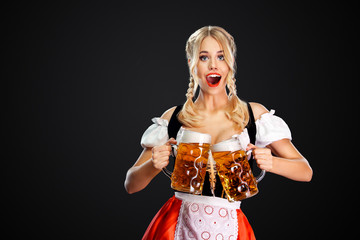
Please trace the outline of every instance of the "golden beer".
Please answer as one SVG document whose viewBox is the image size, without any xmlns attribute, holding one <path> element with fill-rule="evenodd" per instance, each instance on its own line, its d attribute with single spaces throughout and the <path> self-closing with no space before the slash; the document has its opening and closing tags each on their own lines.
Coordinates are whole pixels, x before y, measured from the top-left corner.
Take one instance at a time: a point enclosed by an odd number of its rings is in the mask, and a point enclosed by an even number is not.
<svg viewBox="0 0 360 240">
<path fill-rule="evenodd" d="M 249 197 L 253 196 L 258 193 L 257 182 L 256 178 L 253 176 L 247 157 L 245 150 L 238 150 L 236 151 L 225 151 L 213 152 L 213 157 L 216 163 L 216 167 L 218 172 L 219 177 L 226 194 L 229 201 L 239 201 Z"/>
<path fill-rule="evenodd" d="M 171 176 L 171 187 L 176 190 L 196 194 L 201 194 L 205 177 L 206 171 L 207 162 L 209 154 L 210 144 L 208 143 L 180 143 L 177 150 L 177 154 L 175 162 L 174 170 Z"/>
</svg>

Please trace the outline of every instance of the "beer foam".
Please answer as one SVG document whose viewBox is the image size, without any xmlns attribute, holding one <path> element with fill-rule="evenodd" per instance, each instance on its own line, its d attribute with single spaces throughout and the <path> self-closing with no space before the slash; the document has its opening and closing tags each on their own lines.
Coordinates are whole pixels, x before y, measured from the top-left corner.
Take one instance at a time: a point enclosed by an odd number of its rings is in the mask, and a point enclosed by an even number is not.
<svg viewBox="0 0 360 240">
<path fill-rule="evenodd" d="M 240 144 L 237 140 L 233 139 L 229 139 L 229 140 L 224 141 L 211 146 L 211 151 L 214 152 L 219 152 L 228 151 L 233 152 L 239 150 L 246 150 L 242 148 Z"/>
<path fill-rule="evenodd" d="M 181 143 L 206 143 L 210 144 L 211 142 L 211 136 L 208 134 L 201 133 L 185 129 L 182 133 L 180 137 L 178 142 Z"/>
</svg>

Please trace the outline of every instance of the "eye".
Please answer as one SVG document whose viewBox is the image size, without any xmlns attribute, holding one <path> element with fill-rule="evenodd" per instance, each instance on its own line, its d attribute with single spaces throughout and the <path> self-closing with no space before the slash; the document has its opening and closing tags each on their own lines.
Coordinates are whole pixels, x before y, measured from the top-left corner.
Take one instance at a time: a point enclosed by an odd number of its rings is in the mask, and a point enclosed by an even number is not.
<svg viewBox="0 0 360 240">
<path fill-rule="evenodd" d="M 208 57 L 204 55 L 202 56 L 201 56 L 198 58 L 202 61 L 204 61 L 208 60 Z"/>
<path fill-rule="evenodd" d="M 225 55 L 220 55 L 219 54 L 218 59 L 222 61 L 225 59 L 224 56 Z"/>
</svg>

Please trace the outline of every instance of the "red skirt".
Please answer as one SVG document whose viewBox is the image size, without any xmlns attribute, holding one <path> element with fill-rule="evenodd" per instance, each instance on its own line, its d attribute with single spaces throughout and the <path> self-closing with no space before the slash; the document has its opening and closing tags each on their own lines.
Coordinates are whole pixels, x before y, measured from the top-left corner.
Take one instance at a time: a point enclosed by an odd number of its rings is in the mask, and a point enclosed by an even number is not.
<svg viewBox="0 0 360 240">
<path fill-rule="evenodd" d="M 206 199 L 214 199 L 213 197 L 199 196 L 181 193 L 176 193 L 176 195 L 169 199 L 158 212 L 152 220 L 145 233 L 142 240 L 163 240 L 186 239 L 200 239 L 247 240 L 255 240 L 254 233 L 246 217 L 239 207 L 235 208 L 228 207 L 217 204 L 219 200 L 226 204 L 227 200 L 217 198 L 216 204 L 206 201 Z M 200 203 L 195 199 L 201 199 Z"/>
</svg>

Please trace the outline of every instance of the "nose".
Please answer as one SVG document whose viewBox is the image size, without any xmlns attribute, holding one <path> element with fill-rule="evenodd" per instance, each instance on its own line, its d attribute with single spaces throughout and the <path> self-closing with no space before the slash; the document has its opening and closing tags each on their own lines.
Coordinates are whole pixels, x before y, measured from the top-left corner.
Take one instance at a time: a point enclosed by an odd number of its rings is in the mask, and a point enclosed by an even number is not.
<svg viewBox="0 0 360 240">
<path fill-rule="evenodd" d="M 209 63 L 209 68 L 210 70 L 214 70 L 217 69 L 217 64 L 215 60 L 210 60 Z"/>
</svg>

